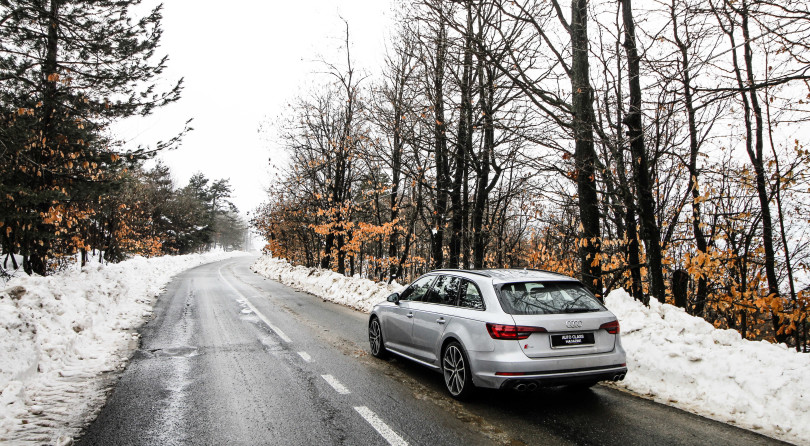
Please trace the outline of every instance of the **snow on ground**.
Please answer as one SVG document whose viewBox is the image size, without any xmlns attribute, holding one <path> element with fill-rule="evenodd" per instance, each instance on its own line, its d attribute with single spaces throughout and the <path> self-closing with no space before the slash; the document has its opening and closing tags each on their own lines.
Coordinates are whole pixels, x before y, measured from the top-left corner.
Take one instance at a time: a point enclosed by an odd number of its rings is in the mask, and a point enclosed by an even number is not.
<svg viewBox="0 0 810 446">
<path fill-rule="evenodd" d="M 385 300 L 387 296 L 402 289 L 402 285 L 394 282 L 390 285 L 356 277 L 348 277 L 329 270 L 299 266 L 293 266 L 286 261 L 268 256 L 263 256 L 252 265 L 251 269 L 266 277 L 280 282 L 284 284 L 310 293 L 327 300 L 365 312 L 370 312 L 373 306 L 381 301 Z"/>
<path fill-rule="evenodd" d="M 623 344 L 628 356 L 628 375 L 619 385 L 635 393 L 650 397 L 656 401 L 791 442 L 810 444 L 810 388 L 808 382 L 810 355 L 799 353 L 783 344 L 777 345 L 764 341 L 745 341 L 737 331 L 729 329 L 717 329 L 703 319 L 689 315 L 683 309 L 651 299 L 649 309 L 636 301 L 623 290 L 615 290 L 606 297 L 606 305 L 620 320 Z"/>
<path fill-rule="evenodd" d="M 137 345 L 137 334 L 133 331 L 146 321 L 159 293 L 175 274 L 198 265 L 244 254 L 239 252 L 214 252 L 183 256 L 169 256 L 147 259 L 139 258 L 104 266 L 96 264 L 79 270 L 68 270 L 48 277 L 19 275 L 0 286 L 0 409 L 0 443 L 27 444 L 68 444 L 84 422 L 102 406 L 106 396 L 105 373 L 121 369 L 130 353 Z"/>
<path fill-rule="evenodd" d="M 682 309 L 666 304 L 662 305 L 653 299 L 649 308 L 634 300 L 623 290 L 615 290 L 606 297 L 606 305 L 620 320 L 623 344 L 627 354 L 628 373 L 625 380 L 614 384 L 633 393 L 704 416 L 791 442 L 810 445 L 810 393 L 807 375 L 810 370 L 810 355 L 798 353 L 781 345 L 743 340 L 737 331 L 716 329 L 704 320 L 687 314 Z M 366 312 L 392 292 L 401 290 L 401 284 L 386 285 L 357 277 L 349 278 L 327 270 L 291 265 L 287 262 L 264 255 L 253 264 L 252 269 L 262 275 L 328 300 Z"/>
</svg>

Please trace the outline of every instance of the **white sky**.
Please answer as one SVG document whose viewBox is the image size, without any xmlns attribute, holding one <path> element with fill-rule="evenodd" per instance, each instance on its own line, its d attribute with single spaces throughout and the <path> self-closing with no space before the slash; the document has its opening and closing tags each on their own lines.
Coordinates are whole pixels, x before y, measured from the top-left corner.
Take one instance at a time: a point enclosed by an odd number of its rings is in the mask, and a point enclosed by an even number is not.
<svg viewBox="0 0 810 446">
<path fill-rule="evenodd" d="M 263 201 L 270 181 L 269 157 L 277 161 L 284 155 L 272 147 L 267 135 L 258 134 L 259 123 L 272 123 L 296 94 L 312 84 L 312 73 L 324 70 L 320 60 L 342 63 L 346 58 L 341 51 L 346 27 L 340 17 L 349 22 L 352 57 L 358 68 L 375 72 L 382 63 L 386 38 L 391 28 L 390 0 L 321 0 L 267 1 L 233 0 L 226 2 L 169 0 L 164 3 L 163 35 L 161 53 L 169 55 L 168 69 L 164 73 L 167 80 L 185 79 L 183 98 L 177 103 L 156 111 L 148 118 L 126 120 L 112 129 L 131 148 L 169 139 L 182 129 L 186 120 L 192 118 L 194 131 L 186 136 L 180 148 L 159 156 L 171 167 L 177 185 L 185 185 L 192 173 L 201 172 L 209 179 L 229 178 L 234 190 L 233 200 L 241 212 L 251 211 Z"/>
</svg>

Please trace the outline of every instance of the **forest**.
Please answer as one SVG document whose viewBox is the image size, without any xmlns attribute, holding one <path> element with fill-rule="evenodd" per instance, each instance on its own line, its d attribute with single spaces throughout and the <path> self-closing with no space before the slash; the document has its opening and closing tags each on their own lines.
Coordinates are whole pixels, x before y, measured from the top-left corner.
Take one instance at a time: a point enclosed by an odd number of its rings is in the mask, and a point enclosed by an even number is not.
<svg viewBox="0 0 810 446">
<path fill-rule="evenodd" d="M 403 283 L 435 268 L 538 268 L 577 276 L 597 297 L 621 287 L 643 303 L 652 299 L 677 305 L 719 327 L 737 329 L 746 339 L 768 339 L 808 352 L 808 299 L 810 151 L 806 146 L 810 97 L 810 10 L 806 1 L 716 0 L 589 1 L 585 0 L 416 0 L 399 4 L 383 68 L 377 72 L 356 66 L 351 53 L 351 26 L 347 22 L 343 55 L 325 63 L 319 83 L 291 100 L 278 129 L 278 143 L 289 159 L 251 223 L 268 240 L 267 251 L 296 264 L 333 269 L 342 274 Z"/>
<path fill-rule="evenodd" d="M 181 98 L 182 79 L 162 88 L 159 82 L 168 58 L 156 54 L 162 34 L 160 5 L 141 16 L 133 13 L 140 1 L 10 0 L 0 2 L 0 169 L 0 278 L 20 268 L 29 274 L 47 275 L 75 263 L 83 265 L 94 255 L 101 262 L 117 262 L 134 255 L 150 256 L 189 253 L 213 248 L 234 249 L 243 247 L 247 226 L 230 200 L 232 189 L 228 179 L 210 180 L 200 173 L 193 176 L 185 187 L 176 187 L 169 167 L 153 160 L 156 153 L 176 147 L 191 127 L 182 128 L 173 139 L 130 150 L 109 128 L 115 121 L 135 116 L 145 116 Z"/>
</svg>

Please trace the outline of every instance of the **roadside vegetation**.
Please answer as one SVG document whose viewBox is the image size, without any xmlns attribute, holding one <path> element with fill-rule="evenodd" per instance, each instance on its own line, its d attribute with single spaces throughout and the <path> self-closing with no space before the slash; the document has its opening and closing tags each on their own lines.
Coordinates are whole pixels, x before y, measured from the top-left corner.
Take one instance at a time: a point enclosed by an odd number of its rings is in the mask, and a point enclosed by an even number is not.
<svg viewBox="0 0 810 446">
<path fill-rule="evenodd" d="M 79 261 L 83 266 L 90 256 L 98 256 L 101 261 L 118 262 L 134 254 L 148 256 L 201 251 L 215 245 L 228 249 L 242 247 L 246 226 L 229 200 L 231 187 L 227 179 L 212 181 L 198 173 L 185 187 L 176 188 L 166 165 L 145 165 L 157 152 L 175 147 L 190 127 L 181 130 L 174 139 L 127 151 L 109 130 L 114 121 L 133 116 L 145 116 L 181 98 L 182 79 L 162 89 L 158 84 L 168 59 L 157 54 L 161 35 L 161 7 L 147 11 L 141 16 L 132 13 L 133 9 L 143 10 L 139 1 L 109 1 L 57 0 L 43 1 L 11 0 L 0 2 L 0 178 L 0 274 L 20 268 L 29 274 L 47 275 L 69 263 Z"/>
<path fill-rule="evenodd" d="M 640 3 L 576 0 L 458 1 L 422 0 L 403 2 L 381 74 L 372 76 L 353 65 L 348 24 L 343 57 L 326 63 L 327 80 L 291 101 L 277 141 L 290 160 L 251 223 L 268 239 L 267 250 L 294 263 L 382 281 L 406 281 L 433 268 L 527 267 L 547 269 L 577 276 L 599 297 L 621 287 L 648 306 L 651 299 L 675 304 L 719 327 L 737 329 L 745 339 L 769 339 L 807 351 L 810 246 L 808 236 L 809 152 L 805 145 L 810 96 L 810 10 L 804 1 L 664 0 Z"/>
</svg>

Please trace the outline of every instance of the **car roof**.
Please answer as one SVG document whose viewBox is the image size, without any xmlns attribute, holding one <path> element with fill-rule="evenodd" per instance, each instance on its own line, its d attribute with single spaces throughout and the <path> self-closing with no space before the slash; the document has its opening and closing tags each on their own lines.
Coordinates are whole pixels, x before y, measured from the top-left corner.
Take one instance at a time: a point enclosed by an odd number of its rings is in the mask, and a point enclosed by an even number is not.
<svg viewBox="0 0 810 446">
<path fill-rule="evenodd" d="M 502 283 L 507 283 L 521 281 L 565 281 L 578 282 L 578 280 L 569 276 L 562 274 L 544 270 L 523 268 L 525 269 L 477 269 L 473 270 L 455 269 L 440 269 L 431 271 L 430 273 L 464 273 L 487 277 L 492 279 L 493 284 Z"/>
</svg>

